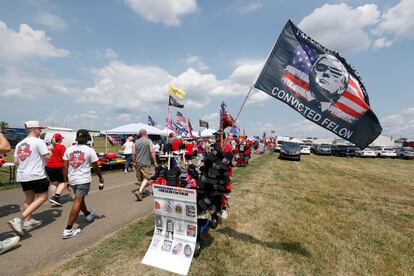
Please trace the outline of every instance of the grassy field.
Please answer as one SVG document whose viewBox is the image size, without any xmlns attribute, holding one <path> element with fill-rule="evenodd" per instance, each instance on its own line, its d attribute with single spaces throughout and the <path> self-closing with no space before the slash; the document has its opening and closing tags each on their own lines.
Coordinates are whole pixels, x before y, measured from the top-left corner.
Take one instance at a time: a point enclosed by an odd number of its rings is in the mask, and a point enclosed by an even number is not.
<svg viewBox="0 0 414 276">
<path fill-rule="evenodd" d="M 8 189 L 16 187 L 20 186 L 14 183 L 9 183 L 9 177 L 8 173 L 0 172 L 0 182 L 2 185 L 0 186 L 0 190 Z M 94 140 L 94 149 L 98 152 L 105 152 L 105 137 L 95 137 Z M 108 152 L 115 152 L 122 151 L 122 147 L 120 146 L 112 146 L 112 145 L 108 143 Z M 6 159 L 5 157 L 6 162 L 13 162 L 13 156 L 14 148 L 11 152 L 7 153 Z"/>
<path fill-rule="evenodd" d="M 389 275 L 409 275 L 414 273 L 414 161 L 374 159 L 365 159 L 311 156 L 304 156 L 300 162 L 278 160 L 277 154 L 264 156 L 255 160 L 246 168 L 238 169 L 235 174 L 229 219 L 215 230 L 210 231 L 210 236 L 200 257 L 193 261 L 189 275 L 267 275 L 284 274 L 305 275 L 309 274 L 326 275 L 360 274 Z M 150 215 L 128 226 L 89 249 L 85 250 L 46 274 L 83 275 L 168 275 L 166 272 L 140 264 L 150 242 L 153 229 L 153 219 Z"/>
</svg>

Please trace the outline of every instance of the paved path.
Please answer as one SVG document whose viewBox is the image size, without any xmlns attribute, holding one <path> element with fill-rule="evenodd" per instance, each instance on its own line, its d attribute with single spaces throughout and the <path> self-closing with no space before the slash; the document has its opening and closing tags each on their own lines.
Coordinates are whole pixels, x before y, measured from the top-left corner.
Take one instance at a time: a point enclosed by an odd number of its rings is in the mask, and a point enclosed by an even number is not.
<svg viewBox="0 0 414 276">
<path fill-rule="evenodd" d="M 131 191 L 137 188 L 135 181 L 135 174 L 131 172 L 127 174 L 117 173 L 104 174 L 105 188 L 102 192 L 98 190 L 98 180 L 94 177 L 91 191 L 87 197 L 86 202 L 89 209 L 96 208 L 98 216 L 92 224 L 85 223 L 83 213 L 80 214 L 77 221 L 83 230 L 79 236 L 66 240 L 61 239 L 63 229 L 65 228 L 72 203 L 71 198 L 68 194 L 64 196 L 66 202 L 63 207 L 52 207 L 48 201 L 34 213 L 34 218 L 43 221 L 42 225 L 30 231 L 23 237 L 17 248 L 0 256 L 0 275 L 25 275 L 30 274 L 68 258 L 73 254 L 94 244 L 105 236 L 114 232 L 129 223 L 151 212 L 153 207 L 151 197 L 147 197 L 141 202 L 137 202 Z M 15 235 L 7 223 L 11 219 L 20 215 L 20 205 L 24 199 L 24 195 L 20 188 L 0 192 L 0 240 Z"/>
</svg>

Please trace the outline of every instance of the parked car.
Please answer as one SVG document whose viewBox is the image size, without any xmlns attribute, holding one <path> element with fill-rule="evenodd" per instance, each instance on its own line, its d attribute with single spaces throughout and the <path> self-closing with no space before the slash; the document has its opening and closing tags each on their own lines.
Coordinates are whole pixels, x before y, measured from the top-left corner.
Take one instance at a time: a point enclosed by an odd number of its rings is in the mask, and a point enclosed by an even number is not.
<svg viewBox="0 0 414 276">
<path fill-rule="evenodd" d="M 327 144 L 318 144 L 320 145 L 316 145 L 313 149 L 313 153 L 317 155 L 331 155 L 332 151 L 331 150 L 331 145 Z"/>
<path fill-rule="evenodd" d="M 376 153 L 375 152 L 372 148 L 368 147 L 362 150 L 360 149 L 355 151 L 355 157 L 376 157 Z"/>
<path fill-rule="evenodd" d="M 301 148 L 299 143 L 293 142 L 284 142 L 281 147 L 279 157 L 281 159 L 291 159 L 300 161 L 301 153 Z"/>
<path fill-rule="evenodd" d="M 301 145 L 301 151 L 300 149 L 301 154 L 310 155 L 311 153 L 311 146 L 307 145 Z"/>
<path fill-rule="evenodd" d="M 397 155 L 399 158 L 406 159 L 414 159 L 414 148 L 408 147 L 402 147 L 397 150 Z"/>
<path fill-rule="evenodd" d="M 20 128 L 5 128 L 7 129 L 3 129 L 2 132 L 10 144 L 13 149 L 20 141 L 21 141 L 26 137 L 27 133 L 26 134 L 26 129 Z"/>
<path fill-rule="evenodd" d="M 397 157 L 397 153 L 395 148 L 389 147 L 379 147 L 376 149 L 375 150 L 377 157 L 384 157 L 382 158 L 389 157 L 393 158 Z"/>
<path fill-rule="evenodd" d="M 331 149 L 332 155 L 343 157 L 354 157 L 355 153 L 355 147 L 347 145 L 332 145 Z"/>
</svg>

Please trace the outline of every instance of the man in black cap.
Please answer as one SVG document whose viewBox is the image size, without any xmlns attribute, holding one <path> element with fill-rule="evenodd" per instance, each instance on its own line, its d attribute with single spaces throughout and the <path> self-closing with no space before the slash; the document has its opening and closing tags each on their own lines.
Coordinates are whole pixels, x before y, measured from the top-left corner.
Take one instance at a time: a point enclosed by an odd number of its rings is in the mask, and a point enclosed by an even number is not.
<svg viewBox="0 0 414 276">
<path fill-rule="evenodd" d="M 63 157 L 64 163 L 64 182 L 67 188 L 73 190 L 74 196 L 73 203 L 66 228 L 64 229 L 62 238 L 66 239 L 79 235 L 82 230 L 73 228 L 73 225 L 81 209 L 84 214 L 86 221 L 90 223 L 94 221 L 96 214 L 96 210 L 88 211 L 85 201 L 85 197 L 88 193 L 90 189 L 91 179 L 91 164 L 100 181 L 99 189 L 102 190 L 104 187 L 104 181 L 97 162 L 98 158 L 94 149 L 91 148 L 86 144 L 92 139 L 88 131 L 84 129 L 77 130 L 76 138 L 77 144 L 72 146 L 67 149 Z"/>
</svg>

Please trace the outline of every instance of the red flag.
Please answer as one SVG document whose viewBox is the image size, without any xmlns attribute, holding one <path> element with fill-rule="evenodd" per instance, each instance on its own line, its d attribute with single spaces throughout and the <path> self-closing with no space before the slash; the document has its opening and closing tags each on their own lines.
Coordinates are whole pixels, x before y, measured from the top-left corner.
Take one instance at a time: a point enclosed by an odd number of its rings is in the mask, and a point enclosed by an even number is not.
<svg viewBox="0 0 414 276">
<path fill-rule="evenodd" d="M 223 101 L 221 105 L 220 116 L 220 129 L 222 132 L 225 128 L 229 127 L 232 127 L 236 125 L 235 121 L 228 111 L 227 106 Z"/>
</svg>

